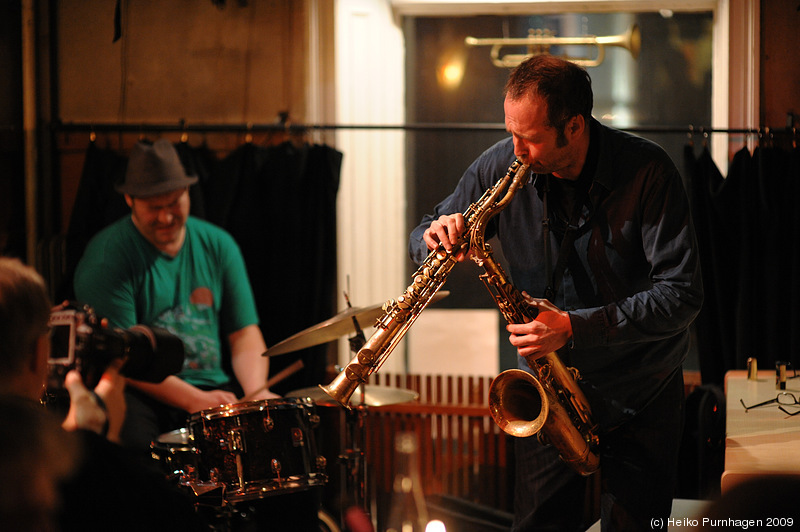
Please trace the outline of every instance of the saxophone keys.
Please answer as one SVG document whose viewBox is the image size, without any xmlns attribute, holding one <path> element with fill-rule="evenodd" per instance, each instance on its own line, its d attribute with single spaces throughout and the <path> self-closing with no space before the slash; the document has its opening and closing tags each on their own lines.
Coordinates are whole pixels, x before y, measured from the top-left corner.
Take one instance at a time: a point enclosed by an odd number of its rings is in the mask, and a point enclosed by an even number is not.
<svg viewBox="0 0 800 532">
<path fill-rule="evenodd" d="M 410 309 L 413 305 L 413 298 L 406 297 L 405 295 L 400 295 L 396 301 L 397 308 L 400 310 L 406 310 Z"/>
</svg>

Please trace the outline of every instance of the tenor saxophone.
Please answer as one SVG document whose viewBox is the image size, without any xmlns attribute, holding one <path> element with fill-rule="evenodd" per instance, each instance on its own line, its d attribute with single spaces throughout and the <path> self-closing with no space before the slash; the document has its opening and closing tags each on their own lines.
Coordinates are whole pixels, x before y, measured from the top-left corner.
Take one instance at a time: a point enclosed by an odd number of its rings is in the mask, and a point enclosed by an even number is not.
<svg viewBox="0 0 800 532">
<path fill-rule="evenodd" d="M 346 408 L 350 408 L 350 399 L 360 385 L 378 370 L 445 282 L 448 274 L 458 262 L 458 257 L 465 253 L 486 270 L 480 277 L 503 315 L 511 323 L 524 323 L 534 319 L 523 295 L 511 285 L 501 267 L 493 258 L 490 246 L 484 242 L 485 227 L 489 220 L 507 206 L 515 194 L 525 183 L 528 165 L 516 159 L 503 177 L 464 212 L 466 229 L 448 252 L 441 243 L 431 252 L 413 275 L 412 282 L 398 298 L 388 300 L 383 306 L 383 312 L 374 325 L 376 330 L 341 372 L 327 386 L 319 385 L 322 390 Z M 494 379 L 490 388 L 490 411 L 495 422 L 508 434 L 521 437 L 544 432 L 540 437 L 557 447 L 563 460 L 586 476 L 597 469 L 599 460 L 595 451 L 597 443 L 588 403 L 576 382 L 578 375 L 574 369 L 566 368 L 554 352 L 539 359 L 527 361 L 538 378 L 523 370 L 506 370 Z"/>
<path fill-rule="evenodd" d="M 518 437 L 538 436 L 543 443 L 550 443 L 558 449 L 561 459 L 582 475 L 587 476 L 598 470 L 599 464 L 597 426 L 593 421 L 589 402 L 576 382 L 581 378 L 577 369 L 566 367 L 555 351 L 540 357 L 529 357 L 525 359 L 533 373 L 517 369 L 504 370 L 492 381 L 489 391 L 490 412 L 496 424 L 507 434 Z M 485 270 L 479 277 L 489 291 L 501 313 L 508 323 L 527 323 L 536 318 L 536 311 L 525 302 L 525 298 L 509 280 L 500 264 L 494 260 L 491 248 L 484 240 L 484 228 L 477 225 L 471 229 L 471 259 Z"/>
</svg>

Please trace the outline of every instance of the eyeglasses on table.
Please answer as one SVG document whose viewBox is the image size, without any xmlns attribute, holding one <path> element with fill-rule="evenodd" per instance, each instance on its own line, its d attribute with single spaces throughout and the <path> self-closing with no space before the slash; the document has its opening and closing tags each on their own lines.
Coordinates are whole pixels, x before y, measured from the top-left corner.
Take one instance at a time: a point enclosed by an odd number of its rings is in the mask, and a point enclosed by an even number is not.
<svg viewBox="0 0 800 532">
<path fill-rule="evenodd" d="M 772 404 L 778 404 L 780 410 L 792 416 L 800 413 L 800 409 L 797 412 L 791 413 L 784 408 L 784 406 L 800 406 L 800 402 L 794 394 L 789 392 L 779 392 L 775 398 L 754 405 L 748 406 L 744 403 L 743 399 L 739 399 L 746 412 L 752 409 Z"/>
</svg>

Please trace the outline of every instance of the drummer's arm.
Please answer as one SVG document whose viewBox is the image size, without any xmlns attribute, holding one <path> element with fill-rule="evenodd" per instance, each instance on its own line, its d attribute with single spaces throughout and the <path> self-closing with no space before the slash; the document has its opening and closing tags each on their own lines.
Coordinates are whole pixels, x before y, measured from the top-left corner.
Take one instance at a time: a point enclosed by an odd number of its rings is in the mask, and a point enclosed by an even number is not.
<svg viewBox="0 0 800 532">
<path fill-rule="evenodd" d="M 233 371 L 244 393 L 244 397 L 248 400 L 263 400 L 278 397 L 266 387 L 269 367 L 269 358 L 263 355 L 268 350 L 258 325 L 250 325 L 232 333 L 228 337 L 231 350 L 231 363 Z"/>
<path fill-rule="evenodd" d="M 153 383 L 128 379 L 128 385 L 139 390 L 161 402 L 191 413 L 226 404 L 235 403 L 237 399 L 235 394 L 222 390 L 214 390 L 204 391 L 171 374 L 160 383 Z"/>
</svg>

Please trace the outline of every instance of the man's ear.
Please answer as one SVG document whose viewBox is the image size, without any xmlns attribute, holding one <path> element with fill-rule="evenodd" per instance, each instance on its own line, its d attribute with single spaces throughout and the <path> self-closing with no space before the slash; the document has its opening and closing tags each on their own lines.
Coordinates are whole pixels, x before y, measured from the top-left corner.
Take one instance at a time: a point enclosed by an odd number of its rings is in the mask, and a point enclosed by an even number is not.
<svg viewBox="0 0 800 532">
<path fill-rule="evenodd" d="M 572 139 L 579 138 L 583 133 L 585 129 L 586 125 L 586 121 L 583 115 L 579 114 L 571 118 L 568 122 L 565 128 L 566 135 Z"/>
<path fill-rule="evenodd" d="M 133 197 L 127 194 L 124 194 L 124 197 L 127 204 L 131 209 L 133 205 Z"/>
</svg>

